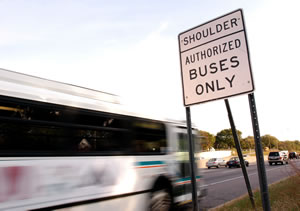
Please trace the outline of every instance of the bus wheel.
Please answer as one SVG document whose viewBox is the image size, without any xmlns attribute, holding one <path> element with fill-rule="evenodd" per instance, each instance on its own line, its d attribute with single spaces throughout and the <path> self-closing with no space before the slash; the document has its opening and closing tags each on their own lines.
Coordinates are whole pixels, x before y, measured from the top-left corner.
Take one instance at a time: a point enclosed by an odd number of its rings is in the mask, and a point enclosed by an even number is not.
<svg viewBox="0 0 300 211">
<path fill-rule="evenodd" d="M 172 207 L 172 198 L 170 192 L 167 190 L 169 189 L 160 189 L 162 190 L 157 190 L 151 193 L 151 199 L 150 210 L 153 211 L 170 211 Z"/>
</svg>

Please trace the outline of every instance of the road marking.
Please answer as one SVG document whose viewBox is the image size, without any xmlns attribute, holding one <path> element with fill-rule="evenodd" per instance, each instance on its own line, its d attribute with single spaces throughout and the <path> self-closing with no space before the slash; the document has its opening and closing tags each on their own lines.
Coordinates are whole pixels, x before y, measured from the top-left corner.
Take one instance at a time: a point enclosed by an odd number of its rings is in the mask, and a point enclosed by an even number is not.
<svg viewBox="0 0 300 211">
<path fill-rule="evenodd" d="M 239 176 L 237 177 L 236 177 L 220 181 L 208 184 L 202 185 L 199 187 L 206 187 L 222 183 L 230 181 L 235 180 L 242 178 L 244 178 L 244 176 Z M 278 166 L 280 167 L 275 167 L 271 169 L 266 170 L 266 171 L 270 171 L 275 170 L 286 166 Z M 257 171 L 256 173 L 248 174 L 248 176 L 250 176 L 257 175 Z"/>
<path fill-rule="evenodd" d="M 208 184 L 200 186 L 201 187 L 205 187 L 218 184 L 234 180 L 242 178 L 244 178 L 244 176 L 238 176 L 240 177 L 236 177 L 220 181 L 213 183 Z M 248 176 L 251 176 L 256 174 L 258 173 L 254 173 L 252 174 L 248 174 Z"/>
</svg>

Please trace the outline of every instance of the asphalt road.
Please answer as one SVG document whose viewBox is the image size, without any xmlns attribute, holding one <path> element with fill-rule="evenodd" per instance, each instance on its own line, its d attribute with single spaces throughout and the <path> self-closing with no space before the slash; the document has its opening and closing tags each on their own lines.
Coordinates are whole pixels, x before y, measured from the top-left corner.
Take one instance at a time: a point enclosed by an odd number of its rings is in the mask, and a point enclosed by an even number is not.
<svg viewBox="0 0 300 211">
<path fill-rule="evenodd" d="M 203 187 L 207 188 L 207 195 L 199 204 L 201 210 L 207 210 L 216 207 L 241 196 L 248 193 L 244 178 L 242 172 L 242 168 L 227 168 L 223 167 L 218 169 L 204 169 L 206 168 L 201 169 L 204 176 L 205 184 Z M 295 171 L 292 167 L 291 162 L 300 170 L 300 159 L 290 161 L 290 164 L 286 165 L 274 165 L 270 166 L 267 162 L 265 164 L 268 184 L 271 184 L 285 178 L 295 174 Z M 259 188 L 259 184 L 258 173 L 256 163 L 250 163 L 250 165 L 247 169 L 248 175 L 250 182 L 252 190 L 255 190 Z M 190 205 L 184 209 L 186 210 L 192 210 Z"/>
</svg>

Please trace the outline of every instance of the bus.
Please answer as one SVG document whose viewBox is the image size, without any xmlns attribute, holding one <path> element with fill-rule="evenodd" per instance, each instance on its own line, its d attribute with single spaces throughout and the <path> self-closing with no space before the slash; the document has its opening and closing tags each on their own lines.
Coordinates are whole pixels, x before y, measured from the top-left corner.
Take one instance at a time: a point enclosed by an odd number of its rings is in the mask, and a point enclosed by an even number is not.
<svg viewBox="0 0 300 211">
<path fill-rule="evenodd" d="M 151 118 L 131 111 L 121 104 L 118 96 L 111 94 L 81 87 L 6 70 L 0 68 L 0 210 L 90 210 L 136 211 L 149 210 L 172 210 L 174 206 L 190 202 L 192 198 L 192 191 L 188 153 L 187 129 L 184 123 Z M 197 173 L 197 193 L 199 197 L 204 195 L 205 191 L 200 188 L 202 180 L 201 175 Z M 198 139 L 197 129 L 193 129 L 194 140 Z"/>
</svg>

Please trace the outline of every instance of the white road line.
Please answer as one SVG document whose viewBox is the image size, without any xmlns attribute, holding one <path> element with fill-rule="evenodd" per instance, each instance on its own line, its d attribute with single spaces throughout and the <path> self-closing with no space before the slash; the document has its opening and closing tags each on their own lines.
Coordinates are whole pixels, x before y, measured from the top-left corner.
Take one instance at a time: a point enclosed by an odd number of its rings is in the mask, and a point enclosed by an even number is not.
<svg viewBox="0 0 300 211">
<path fill-rule="evenodd" d="M 214 183 L 206 184 L 199 187 L 205 187 L 214 185 L 230 181 L 235 180 L 242 178 L 244 178 L 244 176 L 238 176 L 240 177 L 236 177 L 220 181 Z M 270 169 L 269 169 L 265 171 L 270 171 L 275 170 L 279 168 L 286 167 L 284 166 L 279 166 L 281 167 L 277 167 Z M 248 176 L 251 176 L 259 174 L 256 172 L 257 173 L 248 174 Z"/>
</svg>

